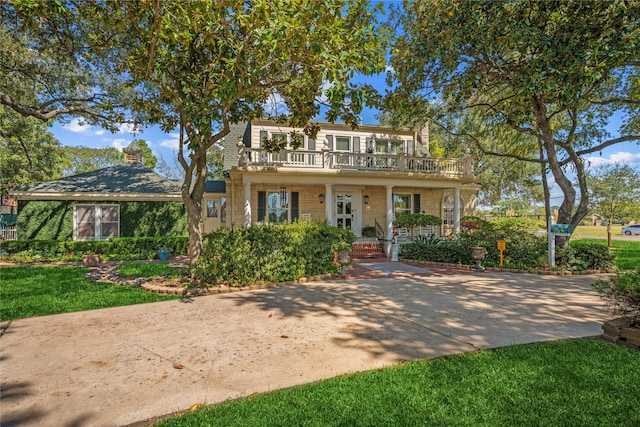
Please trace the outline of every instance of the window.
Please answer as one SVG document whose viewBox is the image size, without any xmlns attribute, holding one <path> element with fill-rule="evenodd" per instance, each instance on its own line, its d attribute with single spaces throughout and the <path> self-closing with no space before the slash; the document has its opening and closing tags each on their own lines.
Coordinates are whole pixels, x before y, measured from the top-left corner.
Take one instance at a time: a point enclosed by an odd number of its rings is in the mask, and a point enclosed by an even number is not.
<svg viewBox="0 0 640 427">
<path fill-rule="evenodd" d="M 412 213 L 412 198 L 411 194 L 394 194 L 393 197 L 394 209 L 394 213 L 396 217 L 401 214 Z"/>
<path fill-rule="evenodd" d="M 267 221 L 272 224 L 282 224 L 289 221 L 289 194 L 285 191 L 276 192 L 270 191 L 267 195 Z"/>
<path fill-rule="evenodd" d="M 347 137 L 337 136 L 335 140 L 335 151 L 350 151 L 351 149 L 351 141 L 350 137 Z"/>
<path fill-rule="evenodd" d="M 443 202 L 443 225 L 447 225 L 452 226 L 454 225 L 454 210 L 455 206 L 454 195 L 449 194 L 444 197 Z M 460 203 L 460 217 L 464 216 L 463 215 L 463 204 L 461 198 Z"/>
<path fill-rule="evenodd" d="M 207 217 L 210 218 L 217 218 L 218 216 L 218 200 L 208 200 L 207 203 Z"/>
<path fill-rule="evenodd" d="M 119 236 L 119 205 L 112 204 L 106 205 L 81 205 L 79 204 L 74 206 L 74 240 L 106 240 L 110 238 Z"/>
<path fill-rule="evenodd" d="M 286 150 L 289 148 L 287 133 L 272 133 L 272 138 L 278 145 L 282 144 L 282 150 Z M 272 154 L 272 160 L 276 162 L 282 162 L 286 161 L 287 153 L 277 152 Z"/>
</svg>

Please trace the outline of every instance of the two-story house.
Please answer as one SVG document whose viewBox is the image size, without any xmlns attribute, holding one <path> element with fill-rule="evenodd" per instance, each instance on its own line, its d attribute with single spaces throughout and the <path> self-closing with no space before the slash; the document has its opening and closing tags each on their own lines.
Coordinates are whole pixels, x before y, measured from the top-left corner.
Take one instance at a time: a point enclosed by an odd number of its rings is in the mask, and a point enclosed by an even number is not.
<svg viewBox="0 0 640 427">
<path fill-rule="evenodd" d="M 425 212 L 443 217 L 443 226 L 439 231 L 442 235 L 459 231 L 460 216 L 472 214 L 475 207 L 478 178 L 472 174 L 470 159 L 442 159 L 429 157 L 428 130 L 393 129 L 385 126 L 360 125 L 355 131 L 348 125 L 322 123 L 315 139 L 305 136 L 302 146 L 296 150 L 286 149 L 276 153 L 267 152 L 263 147 L 264 138 L 281 138 L 289 144 L 292 131 L 303 131 L 264 120 L 258 120 L 233 126 L 231 133 L 225 138 L 224 157 L 225 182 L 210 183 L 205 198 L 204 231 L 208 232 L 220 227 L 229 226 L 239 227 L 263 222 L 276 224 L 294 221 L 298 218 L 325 219 L 331 224 L 351 230 L 359 237 L 363 226 L 374 226 L 391 242 L 394 216 L 406 212 Z"/>
</svg>

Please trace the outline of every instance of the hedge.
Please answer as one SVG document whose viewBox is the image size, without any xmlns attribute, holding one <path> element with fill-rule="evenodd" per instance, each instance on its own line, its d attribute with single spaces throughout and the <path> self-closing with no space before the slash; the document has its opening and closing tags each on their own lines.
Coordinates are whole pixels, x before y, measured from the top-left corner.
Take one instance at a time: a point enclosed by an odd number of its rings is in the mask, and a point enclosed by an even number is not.
<svg viewBox="0 0 640 427">
<path fill-rule="evenodd" d="M 0 241 L 0 251 L 8 253 L 1 258 L 18 262 L 45 261 L 77 261 L 82 260 L 84 254 L 100 254 L 103 260 L 128 260 L 157 258 L 157 248 L 163 244 L 172 249 L 172 255 L 186 255 L 188 251 L 188 238 L 184 236 L 171 236 L 169 237 L 125 237 L 113 238 L 107 241 L 70 241 L 48 240 L 30 240 Z"/>
<path fill-rule="evenodd" d="M 340 267 L 333 263 L 334 251 L 341 249 L 343 245 L 352 243 L 356 238 L 351 232 L 340 228 L 329 226 L 324 222 L 301 221 L 288 225 L 256 225 L 248 228 L 236 229 L 221 229 L 204 236 L 203 252 L 191 272 L 200 285 L 227 285 L 240 287 L 258 283 L 271 283 L 296 279 L 326 273 L 336 273 Z"/>
<path fill-rule="evenodd" d="M 140 202 L 119 202 L 120 210 L 120 237 L 145 237 L 178 236 L 187 234 L 187 223 L 186 210 L 182 202 L 156 202 L 142 201 Z M 19 201 L 17 224 L 20 239 L 54 240 L 73 240 L 73 206 L 79 202 L 73 201 Z M 109 204 L 113 201 L 104 201 L 102 202 L 91 202 L 91 204 Z"/>
</svg>

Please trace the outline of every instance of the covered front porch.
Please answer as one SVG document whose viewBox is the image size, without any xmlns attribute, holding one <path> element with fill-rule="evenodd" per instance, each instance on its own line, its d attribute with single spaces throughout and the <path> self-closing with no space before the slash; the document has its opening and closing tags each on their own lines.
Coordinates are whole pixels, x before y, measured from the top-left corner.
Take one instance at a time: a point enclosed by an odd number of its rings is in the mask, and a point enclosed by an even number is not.
<svg viewBox="0 0 640 427">
<path fill-rule="evenodd" d="M 299 219 L 326 220 L 329 224 L 351 230 L 360 238 L 364 227 L 376 227 L 385 245 L 385 253 L 390 253 L 394 229 L 392 224 L 399 213 L 425 212 L 444 218 L 444 224 L 437 232 L 441 234 L 458 233 L 460 229 L 460 218 L 463 213 L 470 214 L 475 204 L 475 188 L 466 180 L 449 178 L 436 180 L 405 174 L 395 177 L 393 172 L 374 177 L 360 171 L 337 171 L 333 174 L 293 173 L 263 171 L 259 173 L 245 173 L 236 170 L 231 172 L 227 193 L 232 200 L 231 225 L 247 227 L 256 223 L 285 223 Z"/>
</svg>

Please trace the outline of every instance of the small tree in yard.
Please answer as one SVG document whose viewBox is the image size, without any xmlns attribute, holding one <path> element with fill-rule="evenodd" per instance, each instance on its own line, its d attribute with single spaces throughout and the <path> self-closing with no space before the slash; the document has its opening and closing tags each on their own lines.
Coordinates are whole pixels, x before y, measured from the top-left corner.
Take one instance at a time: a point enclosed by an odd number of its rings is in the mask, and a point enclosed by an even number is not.
<svg viewBox="0 0 640 427">
<path fill-rule="evenodd" d="M 588 182 L 590 191 L 591 201 L 594 212 L 607 218 L 607 245 L 611 247 L 612 223 L 615 219 L 623 219 L 634 212 L 640 211 L 640 172 L 636 169 L 629 165 L 616 164 L 599 168 L 588 174 Z"/>
</svg>

